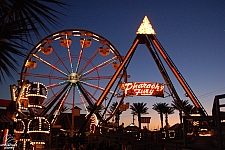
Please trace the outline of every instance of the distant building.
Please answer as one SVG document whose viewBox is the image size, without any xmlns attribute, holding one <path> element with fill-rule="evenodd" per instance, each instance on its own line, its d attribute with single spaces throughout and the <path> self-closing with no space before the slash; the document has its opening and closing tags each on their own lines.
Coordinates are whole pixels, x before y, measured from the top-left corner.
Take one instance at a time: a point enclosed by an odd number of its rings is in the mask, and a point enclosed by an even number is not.
<svg viewBox="0 0 225 150">
<path fill-rule="evenodd" d="M 61 126 L 61 130 L 63 130 L 69 132 L 70 132 L 72 125 L 72 113 L 61 113 L 58 118 L 55 124 L 55 126 L 59 126 L 59 125 Z M 86 114 L 80 114 L 80 116 L 74 116 L 74 129 L 75 133 L 77 130 L 78 132 L 84 122 L 86 118 L 86 116 L 85 118 Z"/>
<path fill-rule="evenodd" d="M 123 129 L 127 132 L 138 132 L 140 130 L 137 126 L 132 123 Z"/>
</svg>

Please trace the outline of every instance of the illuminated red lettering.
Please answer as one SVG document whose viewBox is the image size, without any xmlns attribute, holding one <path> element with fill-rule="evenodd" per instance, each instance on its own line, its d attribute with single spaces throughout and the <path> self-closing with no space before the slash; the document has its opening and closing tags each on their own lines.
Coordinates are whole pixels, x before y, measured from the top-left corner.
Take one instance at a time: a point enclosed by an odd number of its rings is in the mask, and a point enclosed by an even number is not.
<svg viewBox="0 0 225 150">
<path fill-rule="evenodd" d="M 127 94 L 129 90 L 131 90 L 133 88 L 133 84 L 131 83 L 125 83 L 125 94 Z"/>
<path fill-rule="evenodd" d="M 150 82 L 144 83 L 146 82 L 132 82 L 128 83 L 124 83 L 124 87 L 125 87 L 124 91 L 126 96 L 132 95 L 141 96 L 156 96 L 163 97 L 164 95 L 164 84 L 162 84 Z"/>
</svg>

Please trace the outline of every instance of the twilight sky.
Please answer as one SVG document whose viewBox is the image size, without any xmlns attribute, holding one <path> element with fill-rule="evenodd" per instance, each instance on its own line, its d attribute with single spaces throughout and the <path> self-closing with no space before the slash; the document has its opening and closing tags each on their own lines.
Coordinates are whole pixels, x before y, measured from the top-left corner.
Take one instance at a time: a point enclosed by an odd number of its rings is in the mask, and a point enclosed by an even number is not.
<svg viewBox="0 0 225 150">
<path fill-rule="evenodd" d="M 156 36 L 198 98 L 208 113 L 211 114 L 213 100 L 215 95 L 224 94 L 225 88 L 225 68 L 224 70 L 225 63 L 224 59 L 225 53 L 225 1 L 221 0 L 197 0 L 143 0 L 139 1 L 133 0 L 98 1 L 83 0 L 81 1 L 71 0 L 69 4 L 73 6 L 60 10 L 68 16 L 62 18 L 62 26 L 52 30 L 54 32 L 65 29 L 78 28 L 92 31 L 106 38 L 117 48 L 121 55 L 125 56 L 131 46 L 133 41 L 136 36 L 136 32 L 144 17 L 147 16 L 156 32 Z M 132 76 L 128 81 L 143 81 L 164 83 L 164 82 L 150 54 L 144 45 L 139 45 L 128 67 L 128 74 Z M 159 115 L 155 111 L 151 109 L 153 104 L 157 102 L 166 102 L 170 104 L 172 100 L 171 96 L 167 98 L 143 97 L 125 98 L 125 102 L 133 103 L 138 101 L 147 103 L 149 108 L 149 114 L 145 115 L 152 117 L 150 128 L 157 128 L 160 123 Z M 1 86 L 0 98 L 5 99 L 10 99 L 9 84 L 15 84 L 20 75 L 15 75 L 15 81 L 11 80 Z M 169 69 L 165 66 L 181 99 L 187 99 L 184 95 L 185 93 Z M 132 116 L 129 110 L 122 114 L 121 121 L 128 125 L 132 122 Z M 178 112 L 169 116 L 169 122 L 171 126 L 178 121 Z M 48 36 L 43 33 L 43 37 Z M 24 63 L 22 59 L 21 64 Z"/>
</svg>

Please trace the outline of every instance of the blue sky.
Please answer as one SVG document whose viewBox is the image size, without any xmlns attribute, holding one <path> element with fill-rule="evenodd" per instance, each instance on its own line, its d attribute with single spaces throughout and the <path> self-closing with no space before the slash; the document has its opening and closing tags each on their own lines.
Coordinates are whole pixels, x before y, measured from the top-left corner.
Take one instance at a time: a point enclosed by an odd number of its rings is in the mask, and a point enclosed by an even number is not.
<svg viewBox="0 0 225 150">
<path fill-rule="evenodd" d="M 225 1 L 221 0 L 197 0 L 144 0 L 140 1 L 128 0 L 121 1 L 117 0 L 113 1 L 92 1 L 88 0 L 78 1 L 73 0 L 69 3 L 71 6 L 65 9 L 58 10 L 67 15 L 61 18 L 62 25 L 56 29 L 52 29 L 54 33 L 59 30 L 75 28 L 90 30 L 106 38 L 119 50 L 120 54 L 125 56 L 131 46 L 133 41 L 136 36 L 136 32 L 144 17 L 147 16 L 156 32 L 156 36 L 177 67 L 201 102 L 208 114 L 211 114 L 213 100 L 215 95 L 224 94 L 225 88 L 225 68 L 224 70 L 225 63 L 224 59 L 225 53 Z M 135 81 L 164 82 L 150 54 L 145 46 L 139 44 L 128 68 L 128 72 L 131 76 L 130 81 Z M 131 103 L 139 101 L 147 103 L 149 108 L 149 114 L 144 116 L 152 116 L 151 128 L 157 127 L 160 123 L 159 116 L 155 111 L 151 109 L 154 102 L 164 102 L 171 103 L 172 98 L 138 97 L 135 97 L 124 100 Z M 19 75 L 15 75 L 15 80 L 10 80 L 1 86 L 0 98 L 5 99 L 10 99 L 9 85 L 17 82 Z M 169 70 L 167 70 L 181 99 L 185 99 L 183 90 Z M 121 118 L 126 125 L 132 122 L 132 117 L 129 110 L 124 112 Z M 168 118 L 171 125 L 178 122 L 178 114 L 176 113 Z M 24 62 L 21 59 L 21 64 Z M 45 33 L 43 37 L 47 36 Z"/>
</svg>

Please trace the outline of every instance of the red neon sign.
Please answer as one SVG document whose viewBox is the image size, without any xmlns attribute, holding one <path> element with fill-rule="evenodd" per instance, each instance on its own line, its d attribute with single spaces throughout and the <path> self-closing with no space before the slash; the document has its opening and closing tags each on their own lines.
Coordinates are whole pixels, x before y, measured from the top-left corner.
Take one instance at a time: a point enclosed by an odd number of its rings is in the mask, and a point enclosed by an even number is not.
<svg viewBox="0 0 225 150">
<path fill-rule="evenodd" d="M 123 86 L 123 88 L 125 93 L 125 96 L 149 96 L 164 97 L 164 84 L 157 83 L 153 82 L 129 82 L 127 83 L 123 83 L 124 88 Z"/>
</svg>

